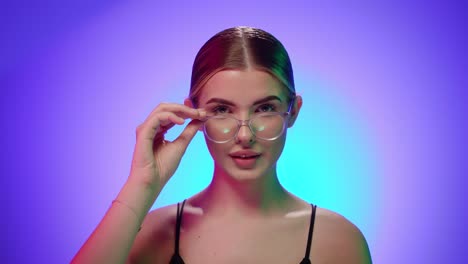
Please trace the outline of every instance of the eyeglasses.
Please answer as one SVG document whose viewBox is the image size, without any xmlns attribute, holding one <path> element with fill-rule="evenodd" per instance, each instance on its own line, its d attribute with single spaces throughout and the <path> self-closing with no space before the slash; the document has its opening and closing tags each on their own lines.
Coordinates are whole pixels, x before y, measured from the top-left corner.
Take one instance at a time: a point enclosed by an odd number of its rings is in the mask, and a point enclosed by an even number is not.
<svg viewBox="0 0 468 264">
<path fill-rule="evenodd" d="M 291 103 L 287 112 L 268 112 L 256 114 L 250 119 L 246 120 L 240 120 L 232 116 L 224 115 L 209 116 L 204 119 L 203 130 L 208 139 L 216 143 L 226 143 L 235 138 L 239 131 L 241 126 L 248 126 L 251 132 L 255 137 L 263 140 L 272 141 L 278 139 L 284 132 L 286 128 L 286 121 L 289 119 L 292 103 Z"/>
<path fill-rule="evenodd" d="M 205 118 L 203 128 L 204 132 L 208 139 L 216 143 L 225 143 L 235 138 L 241 126 L 247 125 L 255 137 L 265 140 L 271 141 L 280 137 L 284 132 L 286 125 L 286 120 L 289 115 L 289 112 L 282 113 L 276 112 L 264 113 L 258 114 L 248 120 L 240 120 L 230 116 L 212 116 Z"/>
</svg>

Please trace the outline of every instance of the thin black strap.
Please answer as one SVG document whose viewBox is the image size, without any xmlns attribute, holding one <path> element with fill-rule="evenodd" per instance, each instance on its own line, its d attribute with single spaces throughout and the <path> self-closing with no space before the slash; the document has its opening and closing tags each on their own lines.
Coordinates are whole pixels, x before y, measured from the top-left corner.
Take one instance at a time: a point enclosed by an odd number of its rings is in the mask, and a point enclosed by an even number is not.
<svg viewBox="0 0 468 264">
<path fill-rule="evenodd" d="M 177 211 L 176 224 L 175 229 L 176 227 L 175 234 L 175 251 L 174 249 L 175 254 L 179 254 L 179 248 L 180 230 L 182 222 L 183 209 L 185 204 L 186 200 L 184 200 L 181 207 L 179 203 L 177 203 Z"/>
<path fill-rule="evenodd" d="M 307 245 L 304 259 L 301 262 L 301 264 L 310 263 L 310 253 L 311 247 L 312 237 L 314 226 L 316 211 L 316 205 L 311 204 L 312 210 L 310 221 L 310 225 L 309 228 Z"/>
</svg>

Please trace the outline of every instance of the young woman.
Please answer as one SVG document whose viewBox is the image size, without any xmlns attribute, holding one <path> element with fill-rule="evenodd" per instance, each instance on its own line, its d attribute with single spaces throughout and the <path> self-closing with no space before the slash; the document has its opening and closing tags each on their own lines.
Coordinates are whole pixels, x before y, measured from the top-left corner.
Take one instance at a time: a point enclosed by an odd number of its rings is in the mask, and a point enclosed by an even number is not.
<svg viewBox="0 0 468 264">
<path fill-rule="evenodd" d="M 225 30 L 212 37 L 201 49 L 197 55 L 193 66 L 190 95 L 183 104 L 167 103 L 158 105 L 137 129 L 137 137 L 130 175 L 127 181 L 98 226 L 74 258 L 72 263 L 156 263 L 160 264 L 259 263 L 277 264 L 294 263 L 372 263 L 365 239 L 357 227 L 340 215 L 308 203 L 290 193 L 281 186 L 277 176 L 276 165 L 286 141 L 287 129 L 293 126 L 302 106 L 302 98 L 295 93 L 292 67 L 286 50 L 276 38 L 263 30 L 247 27 L 237 27 Z M 198 130 L 204 131 L 206 143 L 214 162 L 213 180 L 206 189 L 180 203 L 148 212 L 162 189 L 176 170 L 187 146 Z M 172 126 L 183 124 L 186 119 L 191 120 L 179 137 L 172 142 L 165 140 L 164 135 Z"/>
</svg>

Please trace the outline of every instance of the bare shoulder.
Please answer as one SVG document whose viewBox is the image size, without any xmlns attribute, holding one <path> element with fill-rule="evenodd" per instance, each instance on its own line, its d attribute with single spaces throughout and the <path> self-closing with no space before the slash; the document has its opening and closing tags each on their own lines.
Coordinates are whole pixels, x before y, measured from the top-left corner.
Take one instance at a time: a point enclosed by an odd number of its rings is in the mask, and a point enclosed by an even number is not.
<svg viewBox="0 0 468 264">
<path fill-rule="evenodd" d="M 317 208 L 316 218 L 315 222 L 313 244 L 315 248 L 312 253 L 312 256 L 316 255 L 324 260 L 329 260 L 329 263 L 372 263 L 367 242 L 359 228 L 343 216 L 335 212 L 322 208 Z"/>
<path fill-rule="evenodd" d="M 342 236 L 350 237 L 355 238 L 359 238 L 363 237 L 361 231 L 351 222 L 346 218 L 338 213 L 324 208 L 317 207 L 316 219 L 317 227 L 324 228 L 327 232 L 331 232 L 334 234 L 342 234 Z"/>
<path fill-rule="evenodd" d="M 172 252 L 173 248 L 174 231 L 177 211 L 177 205 L 170 205 L 156 209 L 148 213 L 143 222 L 141 228 L 136 237 L 130 252 L 128 263 L 163 263 L 168 257 L 168 252 Z"/>
</svg>

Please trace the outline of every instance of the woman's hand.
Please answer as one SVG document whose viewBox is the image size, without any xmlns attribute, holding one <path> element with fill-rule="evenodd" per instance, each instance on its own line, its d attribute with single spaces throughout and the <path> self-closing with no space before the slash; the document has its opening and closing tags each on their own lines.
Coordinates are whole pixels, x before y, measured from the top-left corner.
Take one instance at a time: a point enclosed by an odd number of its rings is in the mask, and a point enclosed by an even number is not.
<svg viewBox="0 0 468 264">
<path fill-rule="evenodd" d="M 188 145 L 201 125 L 200 119 L 204 118 L 206 114 L 204 110 L 191 108 L 185 105 L 169 103 L 162 103 L 156 107 L 143 123 L 136 128 L 136 141 L 129 180 L 140 182 L 152 188 L 161 189 L 175 172 Z M 172 142 L 165 140 L 164 136 L 167 131 L 175 125 L 180 125 L 184 124 L 185 119 L 192 119 L 179 136 Z"/>
</svg>

